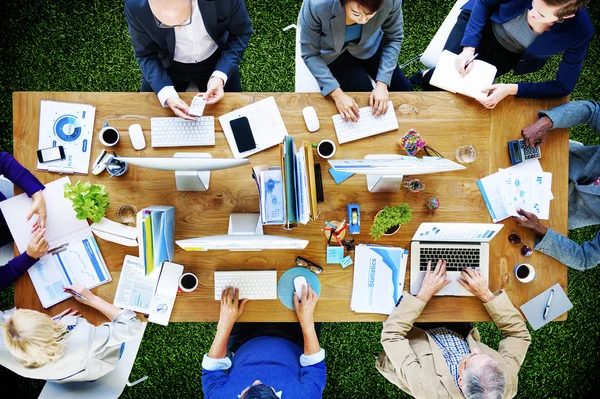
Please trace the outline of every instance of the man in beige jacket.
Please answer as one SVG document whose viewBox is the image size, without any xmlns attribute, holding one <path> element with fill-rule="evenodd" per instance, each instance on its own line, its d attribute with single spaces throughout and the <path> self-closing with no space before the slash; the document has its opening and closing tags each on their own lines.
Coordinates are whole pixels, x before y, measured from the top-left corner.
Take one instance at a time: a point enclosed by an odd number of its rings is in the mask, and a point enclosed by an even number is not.
<svg viewBox="0 0 600 399">
<path fill-rule="evenodd" d="M 384 351 L 377 360 L 376 367 L 387 379 L 409 394 L 417 398 L 511 398 L 516 395 L 518 387 L 518 372 L 526 354 L 531 338 L 523 318 L 503 290 L 493 293 L 489 290 L 486 279 L 476 270 L 466 268 L 458 282 L 481 300 L 497 327 L 502 331 L 503 337 L 499 344 L 499 350 L 495 351 L 482 343 L 477 329 L 473 328 L 464 336 L 452 330 L 452 322 L 446 326 L 426 330 L 412 326 L 429 300 L 447 284 L 445 261 L 440 260 L 431 272 L 431 261 L 417 297 L 405 292 L 401 301 L 384 324 L 381 341 Z"/>
</svg>

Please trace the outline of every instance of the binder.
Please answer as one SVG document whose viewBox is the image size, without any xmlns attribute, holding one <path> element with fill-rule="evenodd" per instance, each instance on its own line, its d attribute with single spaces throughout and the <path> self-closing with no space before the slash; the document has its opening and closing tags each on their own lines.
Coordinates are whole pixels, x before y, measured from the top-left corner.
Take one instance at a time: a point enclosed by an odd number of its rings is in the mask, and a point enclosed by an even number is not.
<svg viewBox="0 0 600 399">
<path fill-rule="evenodd" d="M 141 210 L 137 215 L 136 226 L 138 230 L 139 244 L 139 258 L 144 266 L 146 275 L 150 274 L 155 268 L 160 266 L 164 261 L 172 261 L 174 257 L 174 233 L 175 207 L 171 206 L 152 206 Z"/>
<path fill-rule="evenodd" d="M 304 141 L 298 150 L 295 146 L 293 137 L 287 136 L 280 145 L 280 166 L 258 166 L 253 168 L 253 174 L 259 193 L 260 220 L 262 224 L 279 224 L 288 229 L 293 227 L 298 223 L 305 224 L 318 218 L 317 197 L 313 149 L 311 144 Z M 274 204 L 281 207 L 274 210 Z M 279 218 L 280 208 L 282 213 Z"/>
</svg>

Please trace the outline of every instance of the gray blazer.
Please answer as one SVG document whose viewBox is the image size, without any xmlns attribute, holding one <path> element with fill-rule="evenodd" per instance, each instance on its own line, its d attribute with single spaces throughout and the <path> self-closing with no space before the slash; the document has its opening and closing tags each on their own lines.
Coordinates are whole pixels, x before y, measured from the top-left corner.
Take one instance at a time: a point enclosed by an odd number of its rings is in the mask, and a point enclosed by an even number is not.
<svg viewBox="0 0 600 399">
<path fill-rule="evenodd" d="M 402 0 L 386 0 L 376 15 L 363 25 L 361 37 L 359 43 L 349 43 L 345 48 L 345 9 L 338 0 L 304 0 L 299 14 L 301 55 L 307 66 L 318 82 L 321 92 L 325 96 L 340 86 L 330 71 L 327 65 L 334 61 L 345 49 L 356 58 L 367 59 L 374 55 L 383 39 L 383 46 L 380 66 L 375 80 L 390 84 L 393 72 L 398 64 L 398 58 L 404 37 L 403 28 Z"/>
<path fill-rule="evenodd" d="M 569 164 L 569 229 L 577 228 L 591 225 L 600 224 L 600 185 L 590 184 L 600 176 L 600 146 L 585 146 L 579 143 L 571 143 L 569 149 L 570 153 Z M 600 232 L 595 238 L 581 245 L 549 229 L 544 238 L 536 243 L 535 249 L 553 257 L 569 267 L 580 270 L 586 270 L 600 264 Z M 565 104 L 548 111 L 540 111 L 539 116 L 548 116 L 553 122 L 553 128 L 565 128 L 586 123 L 596 132 L 600 134 L 600 103 L 589 101 L 573 101 Z"/>
</svg>

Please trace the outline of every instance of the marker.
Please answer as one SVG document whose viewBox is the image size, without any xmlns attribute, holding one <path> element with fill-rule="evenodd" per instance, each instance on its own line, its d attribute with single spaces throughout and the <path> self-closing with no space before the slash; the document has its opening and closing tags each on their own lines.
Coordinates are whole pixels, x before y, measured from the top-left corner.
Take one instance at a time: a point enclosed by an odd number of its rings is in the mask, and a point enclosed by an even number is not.
<svg viewBox="0 0 600 399">
<path fill-rule="evenodd" d="M 553 297 L 554 290 L 553 288 L 550 292 L 548 300 L 545 307 L 543 315 L 543 319 L 545 320 L 548 314 Z"/>
</svg>

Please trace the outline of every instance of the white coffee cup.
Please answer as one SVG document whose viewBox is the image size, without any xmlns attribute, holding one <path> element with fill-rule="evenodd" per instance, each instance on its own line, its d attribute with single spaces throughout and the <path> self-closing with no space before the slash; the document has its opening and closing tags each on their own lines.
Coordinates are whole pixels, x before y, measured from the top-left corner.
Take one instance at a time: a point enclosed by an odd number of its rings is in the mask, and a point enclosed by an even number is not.
<svg viewBox="0 0 600 399">
<path fill-rule="evenodd" d="M 195 290 L 197 288 L 198 284 L 198 280 L 196 276 L 194 274 L 190 273 L 185 273 L 183 274 L 182 274 L 179 280 L 179 289 L 184 292 L 191 292 Z"/>
<path fill-rule="evenodd" d="M 109 125 L 105 121 L 104 126 L 99 133 L 99 139 L 101 143 L 105 146 L 112 146 L 116 145 L 119 141 L 120 135 L 117 129 Z"/>
<path fill-rule="evenodd" d="M 535 279 L 536 275 L 535 270 L 531 264 L 522 263 L 515 266 L 514 273 L 518 281 L 522 283 L 528 283 Z"/>
<path fill-rule="evenodd" d="M 316 147 L 318 155 L 323 158 L 325 159 L 330 158 L 334 155 L 336 151 L 336 147 L 334 142 L 333 141 L 328 139 L 324 139 L 319 142 Z"/>
</svg>

